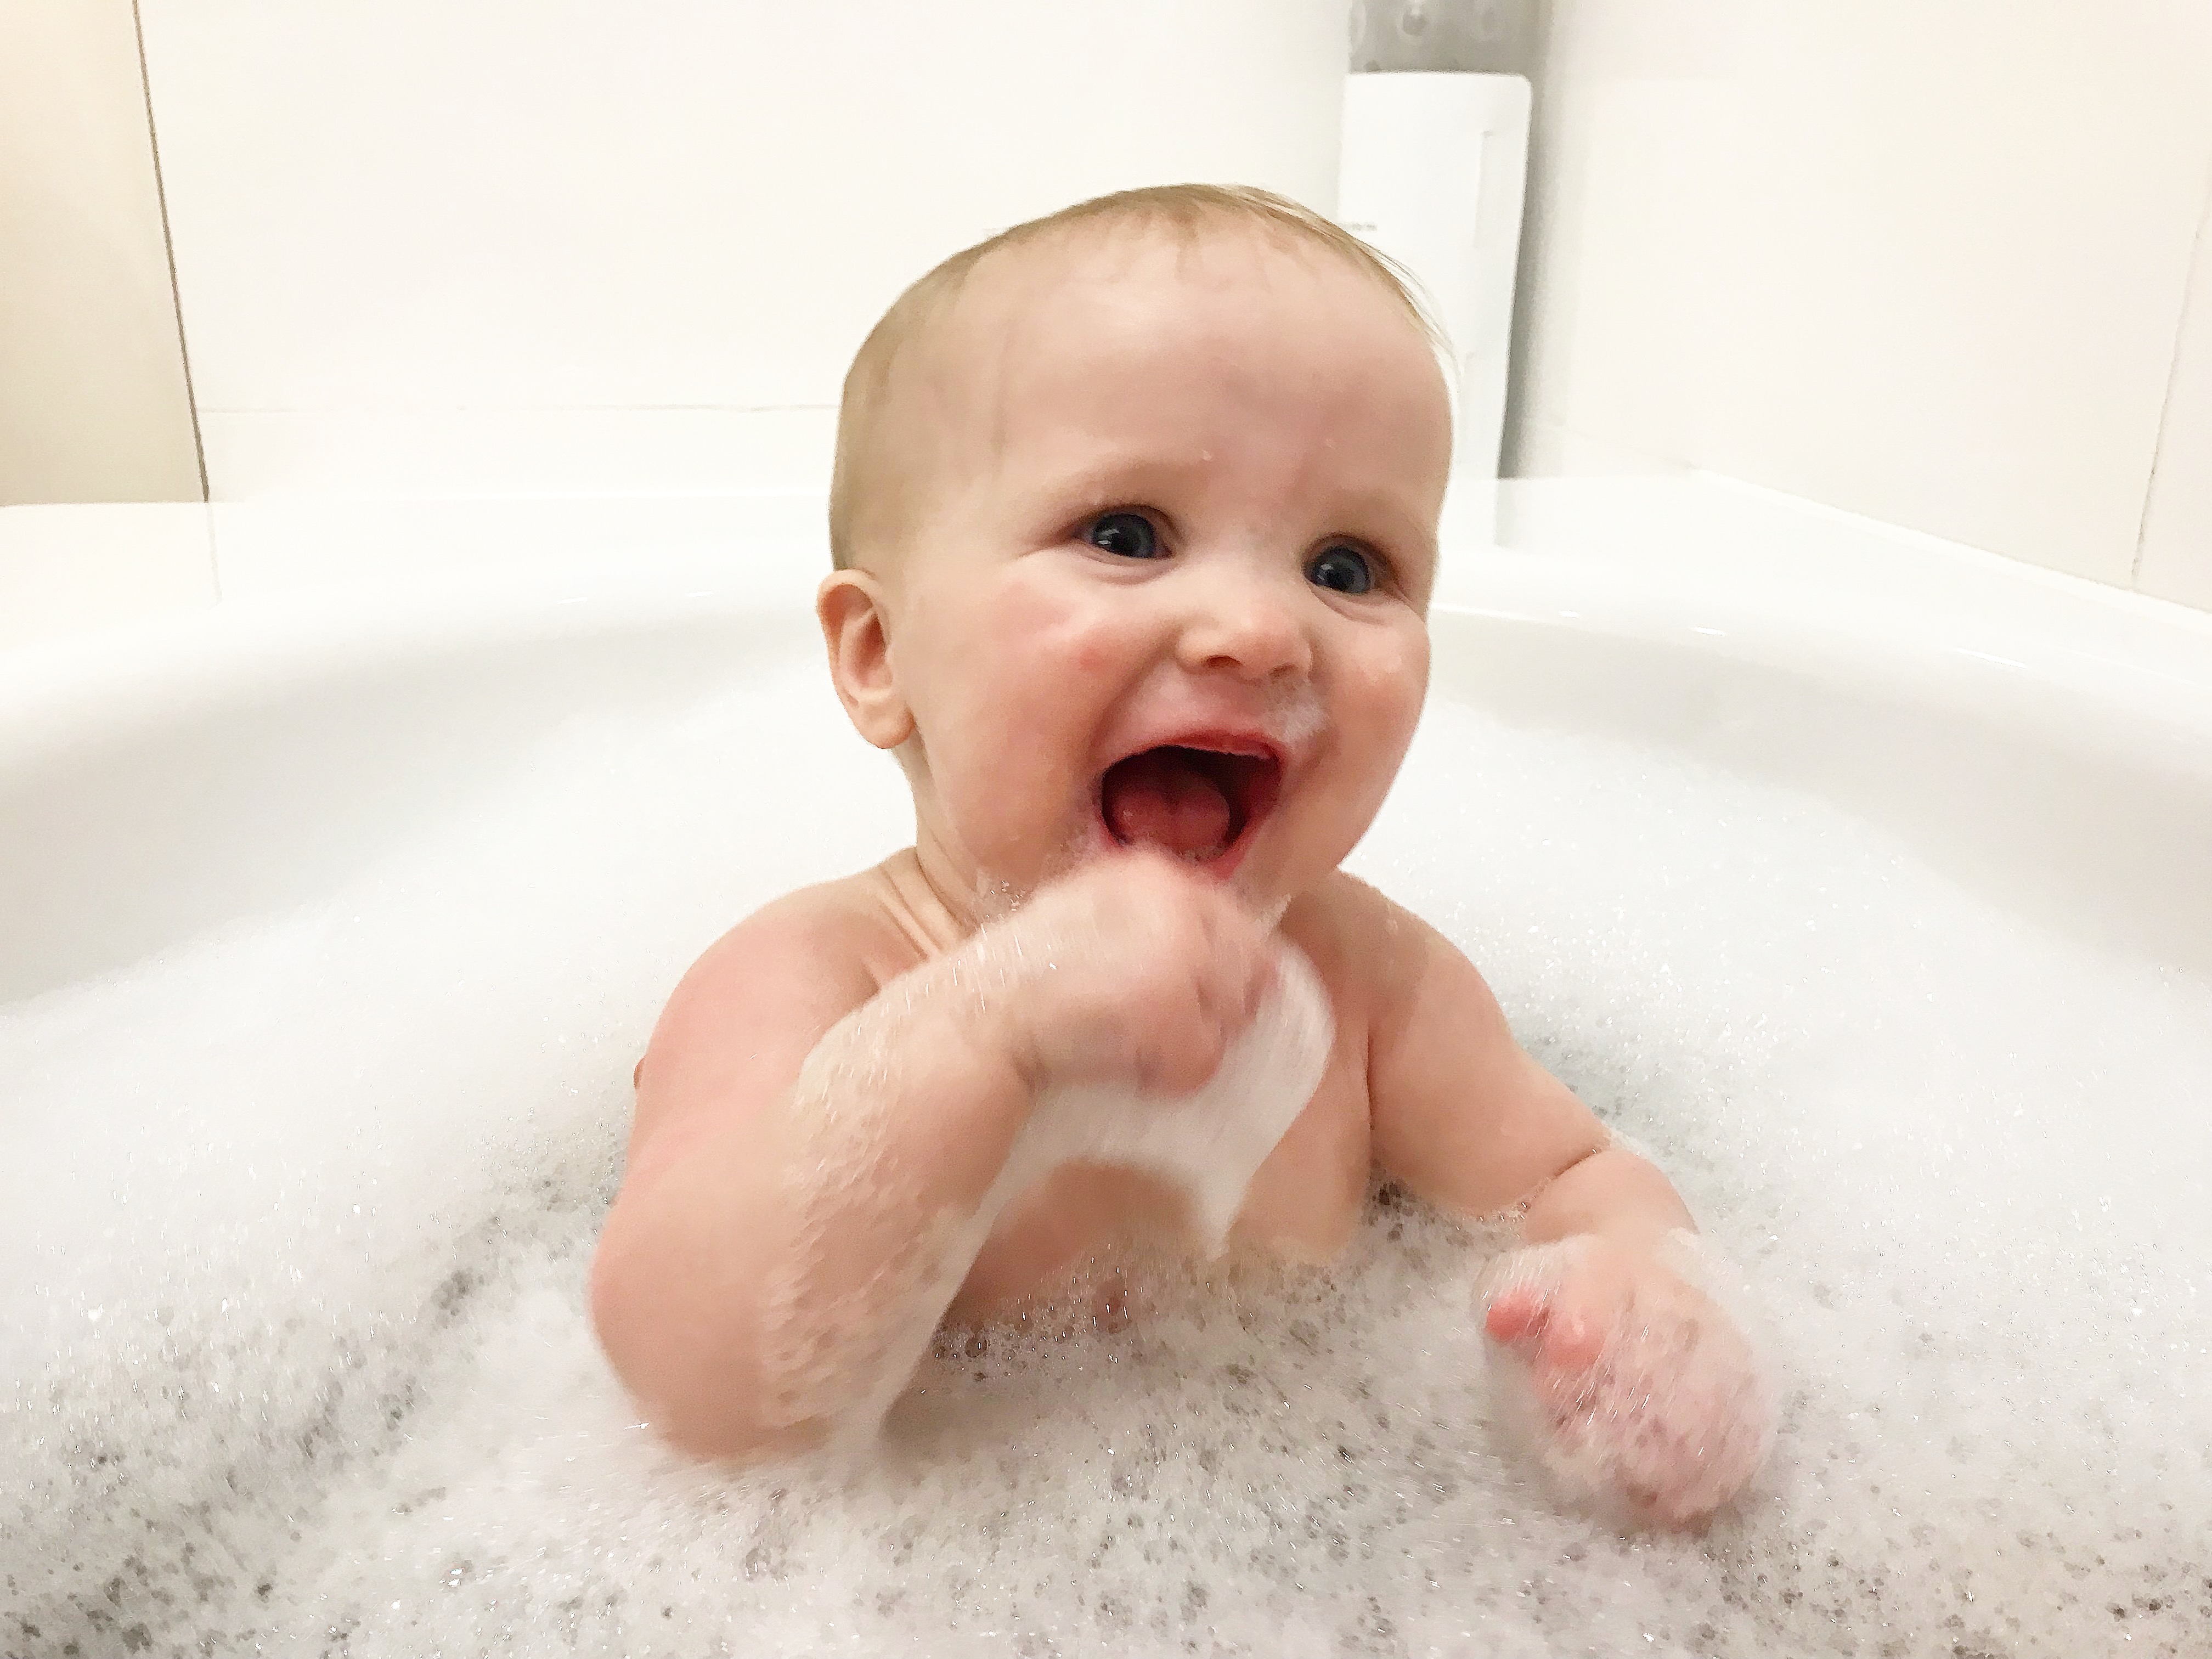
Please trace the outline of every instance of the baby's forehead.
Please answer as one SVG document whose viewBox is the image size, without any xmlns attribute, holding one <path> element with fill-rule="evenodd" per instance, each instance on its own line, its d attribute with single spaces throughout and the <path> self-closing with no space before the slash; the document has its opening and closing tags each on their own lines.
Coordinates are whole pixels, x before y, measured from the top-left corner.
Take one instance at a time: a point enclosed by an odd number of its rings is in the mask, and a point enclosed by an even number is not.
<svg viewBox="0 0 2212 1659">
<path fill-rule="evenodd" d="M 1264 225 L 1166 226 L 1105 222 L 1053 228 L 1051 234 L 990 249 L 916 315 L 885 377 L 878 441 L 878 480 L 895 483 L 908 511 L 920 516 L 981 495 L 1052 494 L 1052 479 L 1116 477 L 1200 457 L 1222 477 L 1244 482 L 1252 467 L 1224 471 L 1235 457 L 1304 455 L 1310 486 L 1417 495 L 1431 451 L 1449 445 L 1449 408 L 1426 325 L 1389 276 L 1334 247 Z"/>
<path fill-rule="evenodd" d="M 1366 293 L 1376 307 L 1401 315 L 1409 328 L 1420 329 L 1420 319 L 1374 273 L 1361 269 L 1339 251 L 1284 228 L 1224 217 L 1218 222 L 1186 225 L 1135 221 L 1078 222 L 994 250 L 976 263 L 940 317 L 944 333 L 965 337 L 963 343 L 1006 338 L 1009 327 L 1047 333 L 1082 321 L 1086 303 L 1142 295 L 1151 305 L 1194 309 L 1266 291 L 1281 283 L 1322 280 Z"/>
<path fill-rule="evenodd" d="M 993 251 L 926 323 L 914 368 L 923 397 L 913 409 L 991 445 L 1011 434 L 982 434 L 1042 392 L 1061 405 L 1114 386 L 1127 393 L 1183 385 L 1194 366 L 1231 377 L 1285 375 L 1297 364 L 1356 365 L 1359 375 L 1425 386 L 1437 374 L 1433 345 L 1425 321 L 1387 278 L 1338 252 L 1272 228 L 1235 223 L 1195 228 L 1124 224 L 1076 225 L 1031 243 Z"/>
</svg>

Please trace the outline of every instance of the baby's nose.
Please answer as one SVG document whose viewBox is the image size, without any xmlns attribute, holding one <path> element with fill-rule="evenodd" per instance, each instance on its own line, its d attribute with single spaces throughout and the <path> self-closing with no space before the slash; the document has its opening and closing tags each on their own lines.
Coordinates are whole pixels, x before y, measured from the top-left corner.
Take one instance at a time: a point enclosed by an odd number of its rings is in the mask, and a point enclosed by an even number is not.
<svg viewBox="0 0 2212 1659">
<path fill-rule="evenodd" d="M 1221 584 L 1192 609 L 1182 632 L 1179 653 L 1183 666 L 1193 671 L 1229 672 L 1255 681 L 1307 673 L 1311 668 L 1311 643 L 1295 609 L 1274 592 L 1256 584 Z"/>
</svg>

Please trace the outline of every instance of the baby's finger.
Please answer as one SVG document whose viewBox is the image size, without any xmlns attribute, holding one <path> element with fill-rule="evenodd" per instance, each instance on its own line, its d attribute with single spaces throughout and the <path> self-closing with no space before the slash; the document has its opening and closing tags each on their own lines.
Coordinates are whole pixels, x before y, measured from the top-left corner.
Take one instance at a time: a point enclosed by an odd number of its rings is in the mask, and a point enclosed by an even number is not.
<svg viewBox="0 0 2212 1659">
<path fill-rule="evenodd" d="M 1261 1006 L 1282 981 L 1279 963 L 1282 946 L 1272 945 L 1257 950 L 1246 965 L 1245 978 L 1245 1014 L 1248 1019 L 1255 1017 Z"/>
<path fill-rule="evenodd" d="M 1492 1298 L 1484 1324 L 1491 1337 L 1516 1349 L 1526 1361 L 1543 1369 L 1580 1372 L 1597 1364 L 1613 1322 L 1601 1297 L 1595 1298 L 1571 1282 L 1564 1285 L 1532 1284 L 1525 1280 L 1509 1284 Z"/>
<path fill-rule="evenodd" d="M 1510 1346 L 1526 1347 L 1540 1340 L 1550 1320 L 1551 1298 L 1548 1294 L 1528 1284 L 1508 1285 L 1492 1299 L 1485 1315 L 1485 1329 L 1491 1338 Z"/>
<path fill-rule="evenodd" d="M 1502 1343 L 1524 1352 L 1542 1333 L 1578 1253 L 1575 1247 L 1552 1244 L 1513 1249 L 1492 1261 L 1476 1286 L 1477 1302 L 1485 1308 L 1484 1322 L 1487 1334 Z"/>
<path fill-rule="evenodd" d="M 1148 1054 L 1139 1069 L 1140 1087 L 1146 1091 L 1171 1097 L 1187 1097 L 1204 1085 L 1218 1068 L 1224 1043 L 1223 1024 L 1218 1013 L 1208 1012 L 1162 1031 L 1147 1043 Z"/>
<path fill-rule="evenodd" d="M 1209 957 L 1197 957 L 1181 965 L 1182 994 L 1201 1021 L 1214 1028 L 1227 1024 L 1234 1007 L 1233 993 L 1212 971 Z"/>
<path fill-rule="evenodd" d="M 1561 1370 L 1581 1371 L 1595 1365 L 1604 1348 L 1608 1322 L 1593 1316 L 1589 1310 L 1563 1298 L 1555 1307 L 1543 1330 L 1540 1355 L 1543 1364 Z"/>
</svg>

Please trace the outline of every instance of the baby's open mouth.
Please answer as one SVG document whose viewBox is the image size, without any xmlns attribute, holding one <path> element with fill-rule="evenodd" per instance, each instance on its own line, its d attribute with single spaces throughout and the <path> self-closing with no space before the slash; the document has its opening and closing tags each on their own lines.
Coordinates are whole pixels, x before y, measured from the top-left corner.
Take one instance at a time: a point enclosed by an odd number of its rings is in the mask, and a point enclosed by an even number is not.
<svg viewBox="0 0 2212 1659">
<path fill-rule="evenodd" d="M 1281 763 L 1273 754 L 1167 744 L 1143 750 L 1109 766 L 1100 781 L 1100 811 L 1109 832 L 1120 845 L 1152 847 L 1194 864 L 1211 864 L 1239 846 L 1273 805 L 1279 788 Z"/>
</svg>

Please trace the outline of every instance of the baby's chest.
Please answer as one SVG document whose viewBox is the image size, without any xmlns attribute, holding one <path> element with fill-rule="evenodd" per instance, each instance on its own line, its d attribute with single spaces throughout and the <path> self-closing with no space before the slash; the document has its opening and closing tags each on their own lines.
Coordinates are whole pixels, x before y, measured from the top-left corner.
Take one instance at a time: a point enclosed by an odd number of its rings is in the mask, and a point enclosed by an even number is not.
<svg viewBox="0 0 2212 1659">
<path fill-rule="evenodd" d="M 1372 1154 L 1369 1097 L 1363 1068 L 1339 1049 L 1312 1098 L 1254 1177 L 1232 1236 L 1240 1245 L 1302 1261 L 1320 1261 L 1333 1256 L 1349 1239 L 1361 1214 L 1371 1176 Z"/>
<path fill-rule="evenodd" d="M 947 1316 L 956 1325 L 988 1321 L 1040 1301 L 1055 1302 L 1069 1286 L 1120 1261 L 1127 1252 L 1200 1253 L 1184 1198 L 1159 1176 L 1134 1170 L 1082 1163 L 1063 1167 L 1007 1207 L 980 1252 Z M 1231 1233 L 1232 1250 L 1308 1262 L 1325 1261 L 1343 1247 L 1358 1223 L 1369 1182 L 1370 1149 L 1364 1075 L 1336 1056 L 1314 1095 L 1255 1174 Z"/>
</svg>

